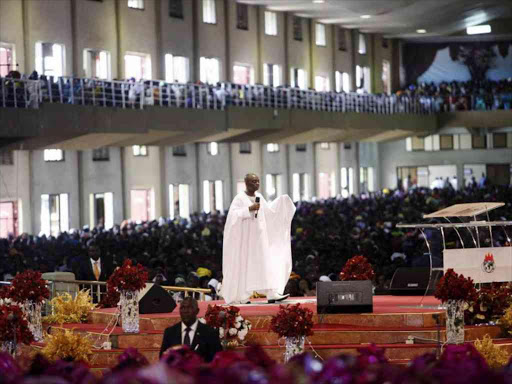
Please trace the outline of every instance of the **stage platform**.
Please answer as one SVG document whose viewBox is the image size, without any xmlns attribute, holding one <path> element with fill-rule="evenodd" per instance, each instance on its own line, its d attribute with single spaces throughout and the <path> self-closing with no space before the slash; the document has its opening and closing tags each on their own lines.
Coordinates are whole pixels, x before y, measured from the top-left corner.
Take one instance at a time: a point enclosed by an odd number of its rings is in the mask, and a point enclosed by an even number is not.
<svg viewBox="0 0 512 384">
<path fill-rule="evenodd" d="M 432 297 L 404 296 L 374 296 L 374 313 L 354 314 L 318 314 L 316 310 L 316 298 L 292 298 L 280 303 L 281 305 L 300 303 L 314 312 L 314 335 L 308 338 L 305 350 L 317 353 L 320 358 L 325 359 L 342 353 L 355 354 L 358 348 L 372 343 L 386 349 L 386 354 L 392 362 L 404 363 L 417 356 L 428 352 L 435 353 L 437 346 L 436 341 L 439 335 L 441 343 L 445 341 L 445 312 L 439 301 Z M 102 335 L 106 326 L 115 315 L 117 309 L 98 309 L 91 312 L 88 324 L 68 324 L 51 328 L 66 328 L 89 335 L 93 340 L 111 341 L 112 350 L 95 350 L 90 363 L 99 370 L 106 369 L 115 365 L 118 357 L 126 348 L 136 347 L 152 362 L 157 361 L 164 329 L 180 321 L 178 306 L 172 313 L 140 315 L 140 334 L 125 334 L 119 326 L 113 329 L 110 336 Z M 236 305 L 240 308 L 242 316 L 252 322 L 253 328 L 248 334 L 244 345 L 237 349 L 241 354 L 250 345 L 260 345 L 274 359 L 282 362 L 284 350 L 283 343 L 269 328 L 271 318 L 279 311 L 279 304 L 267 304 L 266 299 L 258 299 L 247 305 Z M 496 326 L 465 326 L 465 337 L 468 342 L 483 338 L 487 333 L 494 339 L 495 343 L 512 352 L 512 339 L 500 339 L 500 329 Z M 224 305 L 224 301 L 200 302 L 200 317 L 204 315 L 208 306 L 213 304 Z M 34 348 L 41 348 L 43 344 L 35 344 Z M 438 317 L 441 325 L 435 324 Z"/>
<path fill-rule="evenodd" d="M 337 324 L 361 326 L 372 326 L 399 327 L 410 326 L 414 327 L 435 326 L 436 322 L 432 315 L 439 314 L 444 318 L 444 309 L 440 308 L 441 303 L 431 296 L 424 297 L 412 296 L 375 296 L 373 300 L 373 313 L 355 314 L 317 314 L 316 297 L 304 297 L 290 298 L 277 304 L 268 304 L 266 299 L 251 300 L 251 304 L 235 305 L 240 308 L 241 315 L 251 321 L 254 329 L 268 328 L 271 317 L 278 313 L 279 305 L 295 304 L 299 303 L 314 312 L 314 324 Z M 171 313 L 153 314 L 140 316 L 141 329 L 148 330 L 155 330 L 164 329 L 180 321 L 179 316 L 179 306 Z M 107 323 L 117 310 L 112 308 L 110 309 L 98 309 L 93 312 L 90 323 Z M 199 302 L 200 312 L 198 316 L 202 317 L 206 312 L 208 305 L 225 305 L 224 301 Z"/>
</svg>

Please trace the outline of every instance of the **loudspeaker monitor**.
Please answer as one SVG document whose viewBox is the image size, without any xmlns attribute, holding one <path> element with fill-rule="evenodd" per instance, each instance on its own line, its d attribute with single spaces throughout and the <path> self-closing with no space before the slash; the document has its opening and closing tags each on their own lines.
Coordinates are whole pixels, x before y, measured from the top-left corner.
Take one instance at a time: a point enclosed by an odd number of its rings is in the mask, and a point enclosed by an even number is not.
<svg viewBox="0 0 512 384">
<path fill-rule="evenodd" d="M 139 314 L 165 313 L 173 312 L 176 307 L 176 303 L 172 297 L 165 289 L 158 285 L 151 283 L 146 283 L 146 287 L 140 291 L 138 296 L 139 306 Z"/>
<path fill-rule="evenodd" d="M 371 281 L 336 281 L 334 282 L 318 282 L 316 286 L 317 288 L 317 314 L 334 313 L 369 313 L 373 312 L 373 289 Z"/>
<path fill-rule="evenodd" d="M 391 281 L 390 288 L 390 293 L 393 295 L 424 295 L 426 290 L 428 294 L 433 294 L 438 281 L 443 275 L 443 271 L 437 270 L 432 271 L 432 276 L 429 287 L 430 268 L 426 267 L 414 267 L 410 268 L 402 267 L 396 270 Z"/>
</svg>

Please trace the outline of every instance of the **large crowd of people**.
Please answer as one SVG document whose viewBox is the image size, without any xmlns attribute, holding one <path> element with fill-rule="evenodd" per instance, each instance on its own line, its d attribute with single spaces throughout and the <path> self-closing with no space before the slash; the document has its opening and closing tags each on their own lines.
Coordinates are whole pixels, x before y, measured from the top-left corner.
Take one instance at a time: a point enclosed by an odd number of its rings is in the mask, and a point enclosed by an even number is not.
<svg viewBox="0 0 512 384">
<path fill-rule="evenodd" d="M 286 85 L 281 85 L 276 87 L 260 85 L 242 85 L 225 82 L 213 84 L 193 83 L 182 84 L 153 80 L 143 80 L 137 81 L 133 78 L 115 81 L 69 77 L 48 77 L 34 72 L 28 76 L 12 70 L 4 79 L 0 79 L 1 105 L 8 107 L 35 107 L 44 102 L 103 106 L 107 107 L 140 108 L 146 105 L 154 105 L 192 108 L 223 109 L 227 106 L 247 106 L 281 108 L 294 108 L 346 112 L 355 112 L 389 114 L 398 113 L 423 113 L 446 112 L 460 110 L 492 110 L 512 108 L 512 79 L 505 79 L 498 81 L 473 82 L 447 82 L 413 85 L 391 94 L 369 94 L 362 88 L 350 93 L 330 91 L 320 92 L 314 89 L 304 90 Z"/>
<path fill-rule="evenodd" d="M 366 256 L 371 262 L 376 273 L 375 285 L 380 289 L 386 289 L 396 268 L 403 266 L 429 266 L 429 259 L 423 238 L 419 231 L 398 229 L 395 225 L 400 222 L 424 222 L 422 215 L 452 204 L 467 202 L 498 201 L 507 204 L 503 208 L 492 211 L 490 219 L 512 218 L 512 186 L 471 185 L 458 191 L 448 188 L 431 190 L 420 188 L 382 192 L 344 199 L 340 198 L 297 203 L 297 209 L 292 225 L 293 272 L 287 286 L 287 292 L 294 296 L 315 295 L 315 282 L 335 280 L 347 260 L 356 255 Z M 25 235 L 0 239 L 0 278 L 9 279 L 18 272 L 28 269 L 47 271 L 67 271 L 79 274 L 82 263 L 97 254 L 115 268 L 128 258 L 147 267 L 150 272 L 150 280 L 166 285 L 211 288 L 217 288 L 222 279 L 222 250 L 225 213 L 198 213 L 191 215 L 190 219 L 161 220 L 139 223 L 126 221 L 107 230 L 100 227 L 61 234 L 57 237 Z M 463 232 L 460 240 L 454 231 L 446 231 L 446 247 L 460 247 L 461 238 L 466 247 L 474 247 L 470 231 Z M 442 242 L 438 232 L 426 232 L 431 242 L 434 263 L 441 263 Z M 493 233 L 494 246 L 510 245 L 511 230 L 496 228 Z M 491 246 L 489 231 L 479 231 L 481 246 Z"/>
<path fill-rule="evenodd" d="M 483 82 L 471 81 L 461 82 L 457 81 L 436 83 L 424 83 L 412 85 L 405 89 L 397 92 L 398 95 L 406 95 L 412 98 L 429 99 L 433 99 L 435 106 L 435 110 L 441 112 L 446 112 L 466 110 L 496 110 L 503 109 L 510 110 L 512 107 L 512 78 L 495 81 L 487 80 Z"/>
</svg>

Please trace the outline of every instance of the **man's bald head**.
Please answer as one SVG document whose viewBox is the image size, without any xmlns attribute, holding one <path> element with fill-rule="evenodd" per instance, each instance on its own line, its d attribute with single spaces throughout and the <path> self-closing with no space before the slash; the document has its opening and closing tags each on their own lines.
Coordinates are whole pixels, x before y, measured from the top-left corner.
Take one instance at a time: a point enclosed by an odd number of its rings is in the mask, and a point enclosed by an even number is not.
<svg viewBox="0 0 512 384">
<path fill-rule="evenodd" d="M 244 181 L 247 182 L 247 181 L 252 179 L 257 178 L 259 179 L 257 175 L 254 173 L 249 173 L 245 175 Z"/>
<path fill-rule="evenodd" d="M 255 191 L 259 189 L 260 182 L 259 178 L 256 174 L 252 173 L 248 173 L 245 177 L 244 182 L 245 180 L 246 187 L 246 191 L 248 195 L 253 196 Z"/>
</svg>

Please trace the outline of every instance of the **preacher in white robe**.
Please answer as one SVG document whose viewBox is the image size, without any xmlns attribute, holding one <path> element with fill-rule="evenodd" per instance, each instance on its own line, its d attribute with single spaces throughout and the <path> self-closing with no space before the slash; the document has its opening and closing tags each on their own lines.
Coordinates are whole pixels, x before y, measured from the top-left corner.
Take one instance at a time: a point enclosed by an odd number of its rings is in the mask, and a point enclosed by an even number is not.
<svg viewBox="0 0 512 384">
<path fill-rule="evenodd" d="M 291 224 L 296 208 L 288 195 L 283 195 L 268 204 L 260 193 L 254 192 L 255 196 L 248 196 L 245 191 L 236 195 L 230 206 L 224 230 L 223 255 L 223 270 L 222 295 L 227 303 L 244 303 L 251 297 L 254 291 L 267 294 L 269 299 L 283 293 L 292 269 L 291 244 Z M 256 196 L 260 198 L 260 208 L 256 216 L 255 211 L 250 211 L 249 207 L 254 204 Z"/>
</svg>

